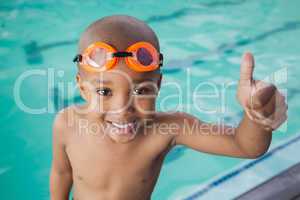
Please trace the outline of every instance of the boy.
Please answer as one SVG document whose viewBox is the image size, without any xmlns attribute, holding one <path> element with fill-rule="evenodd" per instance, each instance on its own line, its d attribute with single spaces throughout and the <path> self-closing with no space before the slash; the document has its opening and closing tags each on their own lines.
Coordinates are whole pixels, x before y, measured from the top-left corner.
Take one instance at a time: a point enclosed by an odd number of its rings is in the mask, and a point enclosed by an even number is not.
<svg viewBox="0 0 300 200">
<path fill-rule="evenodd" d="M 264 154 L 267 150 L 271 141 L 272 131 L 281 125 L 286 119 L 287 106 L 284 98 L 274 86 L 253 79 L 254 59 L 250 53 L 245 54 L 242 62 L 237 97 L 246 113 L 237 128 L 221 125 L 208 124 L 188 114 L 179 112 L 169 113 L 155 112 L 155 100 L 160 87 L 162 76 L 160 69 L 163 61 L 157 37 L 150 27 L 135 18 L 127 16 L 111 16 L 99 20 L 90 25 L 83 34 L 79 42 L 79 53 L 74 60 L 78 65 L 78 73 L 76 78 L 81 95 L 87 103 L 80 106 L 71 106 L 58 113 L 54 123 L 53 138 L 53 160 L 50 180 L 51 200 L 67 200 L 72 184 L 75 200 L 135 200 L 150 199 L 165 156 L 175 145 L 184 145 L 199 151 L 215 154 L 246 158 L 255 158 Z"/>
</svg>

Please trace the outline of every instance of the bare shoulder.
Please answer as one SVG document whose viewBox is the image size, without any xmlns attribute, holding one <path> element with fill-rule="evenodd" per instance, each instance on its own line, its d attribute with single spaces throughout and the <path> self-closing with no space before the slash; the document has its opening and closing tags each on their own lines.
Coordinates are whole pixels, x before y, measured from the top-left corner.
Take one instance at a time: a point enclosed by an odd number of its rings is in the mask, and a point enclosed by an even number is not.
<svg viewBox="0 0 300 200">
<path fill-rule="evenodd" d="M 197 118 L 197 117 L 187 113 L 183 112 L 175 111 L 177 112 L 163 112 L 157 113 L 157 120 L 159 125 L 157 129 L 158 132 L 163 134 L 164 135 L 169 135 L 172 141 L 172 144 L 176 145 L 175 144 L 176 137 L 185 134 L 191 130 L 195 129 L 201 126 L 204 122 Z"/>
<path fill-rule="evenodd" d="M 72 127 L 73 126 L 75 121 L 76 115 L 74 111 L 74 106 L 70 106 L 70 107 L 65 108 L 57 113 L 54 120 L 53 125 L 53 138 L 61 141 L 64 142 L 64 141 L 68 136 Z"/>
<path fill-rule="evenodd" d="M 173 112 L 157 112 L 156 115 L 156 119 L 159 120 L 157 121 L 161 123 L 166 122 L 171 122 L 177 119 L 175 118 L 178 117 L 181 113 L 182 112 L 175 111 Z"/>
<path fill-rule="evenodd" d="M 61 129 L 65 127 L 66 125 L 67 127 L 68 121 L 69 121 L 74 117 L 74 113 L 73 109 L 74 110 L 73 106 L 71 106 L 66 108 L 65 108 L 61 110 L 56 114 L 53 125 L 53 128 Z"/>
<path fill-rule="evenodd" d="M 156 115 L 155 126 L 156 124 L 156 132 L 159 135 L 163 136 L 163 138 L 167 138 L 170 142 L 171 146 L 175 146 L 175 138 L 183 132 L 185 128 L 185 126 L 190 124 L 194 121 L 198 123 L 199 121 L 197 118 L 189 114 L 188 113 L 175 111 L 176 112 L 157 112 Z"/>
<path fill-rule="evenodd" d="M 182 126 L 186 123 L 184 122 L 190 123 L 194 121 L 197 122 L 202 122 L 198 118 L 192 115 L 185 112 L 175 111 L 177 112 L 161 112 L 157 113 L 157 118 L 159 123 L 167 123 L 168 125 L 175 124 L 180 125 L 178 126 Z"/>
</svg>

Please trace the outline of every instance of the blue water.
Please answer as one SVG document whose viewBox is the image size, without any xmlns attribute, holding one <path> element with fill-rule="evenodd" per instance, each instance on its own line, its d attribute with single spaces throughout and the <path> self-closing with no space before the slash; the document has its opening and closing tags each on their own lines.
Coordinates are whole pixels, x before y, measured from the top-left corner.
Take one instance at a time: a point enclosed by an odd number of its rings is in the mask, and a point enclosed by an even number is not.
<svg viewBox="0 0 300 200">
<path fill-rule="evenodd" d="M 159 110 L 181 110 L 194 114 L 203 120 L 213 122 L 221 119 L 230 124 L 236 124 L 242 116 L 242 111 L 235 99 L 235 85 L 228 87 L 224 96 L 226 112 L 222 111 L 221 91 L 224 85 L 235 82 L 239 77 L 239 65 L 242 52 L 251 51 L 256 59 L 255 77 L 275 82 L 287 94 L 289 107 L 289 121 L 274 133 L 273 145 L 293 135 L 300 129 L 298 125 L 300 109 L 299 102 L 300 48 L 300 15 L 298 10 L 300 1 L 260 0 L 181 1 L 177 0 L 155 2 L 148 0 L 139 2 L 131 0 L 125 1 L 89 1 L 81 2 L 73 0 L 61 2 L 52 0 L 34 1 L 2 1 L 0 3 L 0 120 L 1 129 L 0 150 L 0 199 L 49 199 L 48 183 L 51 160 L 51 132 L 53 119 L 57 111 L 70 104 L 82 102 L 76 90 L 67 96 L 67 82 L 75 83 L 74 76 L 77 70 L 71 61 L 76 51 L 76 43 L 81 33 L 88 24 L 101 17 L 114 14 L 125 14 L 134 16 L 147 22 L 155 31 L 159 37 L 162 51 L 165 56 L 166 64 L 163 68 L 164 78 L 161 92 L 157 104 Z M 204 183 L 244 162 L 240 159 L 204 154 L 179 146 L 172 151 L 165 160 L 162 171 L 153 195 L 153 199 L 173 199 L 179 194 L 184 193 L 185 189 Z M 26 112 L 18 105 L 14 90 L 20 77 L 29 69 L 41 74 L 24 80 L 20 88 L 20 97 L 25 105 L 32 108 L 47 108 L 43 114 L 31 114 Z M 191 92 L 200 82 L 206 82 L 217 87 L 219 98 L 192 100 Z M 178 82 L 182 88 L 181 99 L 176 98 L 164 99 L 171 94 L 179 91 L 168 82 Z M 197 111 L 196 106 L 208 109 L 218 109 L 217 113 L 210 114 Z M 54 80 L 49 82 L 47 76 L 54 73 Z M 211 87 L 207 86 L 200 91 L 211 92 Z"/>
</svg>

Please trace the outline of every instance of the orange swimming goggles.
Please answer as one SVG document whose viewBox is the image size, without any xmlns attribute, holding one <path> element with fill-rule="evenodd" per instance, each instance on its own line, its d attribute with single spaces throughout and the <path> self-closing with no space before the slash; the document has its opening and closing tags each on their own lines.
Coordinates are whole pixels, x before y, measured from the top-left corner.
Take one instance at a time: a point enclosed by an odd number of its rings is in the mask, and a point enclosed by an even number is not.
<svg viewBox="0 0 300 200">
<path fill-rule="evenodd" d="M 117 51 L 115 48 L 108 44 L 103 42 L 95 42 L 87 47 L 82 54 L 78 54 L 72 61 L 78 63 L 86 70 L 92 72 L 99 72 L 109 70 L 115 67 L 119 58 L 124 57 L 127 65 L 129 67 L 133 70 L 138 72 L 142 72 L 153 71 L 163 65 L 163 54 L 158 52 L 157 51 L 154 46 L 147 42 L 138 42 L 130 46 L 124 51 Z"/>
</svg>

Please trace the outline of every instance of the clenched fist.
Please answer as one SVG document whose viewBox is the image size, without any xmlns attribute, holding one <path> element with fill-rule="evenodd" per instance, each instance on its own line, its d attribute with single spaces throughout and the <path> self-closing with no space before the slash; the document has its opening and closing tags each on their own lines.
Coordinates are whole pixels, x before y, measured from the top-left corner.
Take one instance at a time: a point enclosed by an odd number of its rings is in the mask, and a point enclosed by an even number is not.
<svg viewBox="0 0 300 200">
<path fill-rule="evenodd" d="M 273 130 L 278 128 L 287 118 L 287 105 L 285 102 L 285 98 L 278 90 L 274 85 L 258 80 L 253 80 L 254 62 L 254 56 L 250 53 L 245 53 L 243 57 L 240 69 L 240 78 L 238 86 L 237 97 L 239 102 L 242 106 L 250 119 L 263 127 L 268 130 Z"/>
</svg>

